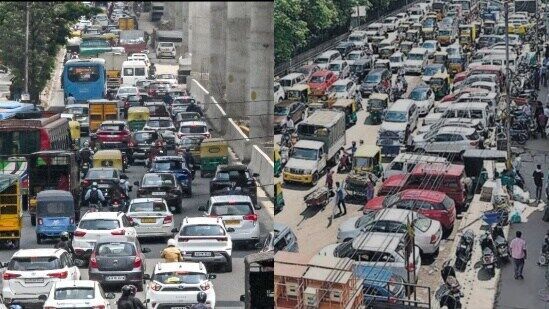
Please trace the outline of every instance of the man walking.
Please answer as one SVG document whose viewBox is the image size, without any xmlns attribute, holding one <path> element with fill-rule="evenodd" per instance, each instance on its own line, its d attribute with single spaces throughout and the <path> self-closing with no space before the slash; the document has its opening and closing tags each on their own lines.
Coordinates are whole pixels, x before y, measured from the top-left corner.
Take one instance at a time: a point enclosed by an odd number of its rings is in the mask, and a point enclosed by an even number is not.
<svg viewBox="0 0 549 309">
<path fill-rule="evenodd" d="M 511 241 L 510 246 L 511 255 L 514 261 L 515 269 L 515 273 L 514 277 L 517 281 L 517 279 L 524 279 L 522 273 L 525 260 L 527 258 L 526 241 L 521 238 L 522 234 L 521 231 L 516 231 L 516 237 Z"/>
<path fill-rule="evenodd" d="M 331 170 L 327 173 L 326 180 L 326 185 L 330 191 L 331 192 L 332 192 L 333 186 L 333 170 Z"/>
<path fill-rule="evenodd" d="M 541 169 L 541 165 L 539 163 L 536 170 L 533 173 L 534 182 L 536 187 L 536 203 L 539 203 L 541 200 L 542 191 L 544 174 Z"/>
<path fill-rule="evenodd" d="M 341 182 L 336 182 L 337 192 L 336 190 L 337 200 L 337 206 L 339 210 L 339 214 L 345 215 L 347 211 L 346 212 L 346 207 L 344 199 L 345 199 L 345 193 L 343 187 L 340 183 Z M 343 206 L 343 210 L 342 212 L 342 208 Z"/>
</svg>

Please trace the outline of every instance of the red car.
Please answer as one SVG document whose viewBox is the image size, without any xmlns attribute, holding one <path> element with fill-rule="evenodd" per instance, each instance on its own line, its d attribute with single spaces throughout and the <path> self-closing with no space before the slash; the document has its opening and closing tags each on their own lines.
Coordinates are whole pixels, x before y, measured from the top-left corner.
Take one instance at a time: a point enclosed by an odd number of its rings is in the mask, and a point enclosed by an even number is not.
<svg viewBox="0 0 549 309">
<path fill-rule="evenodd" d="M 441 103 L 444 102 L 454 101 L 458 100 L 461 96 L 467 93 L 485 93 L 489 92 L 488 90 L 480 88 L 471 88 L 467 87 L 459 91 L 454 91 L 456 92 L 447 95 L 442 98 Z"/>
<path fill-rule="evenodd" d="M 97 141 L 103 146 L 127 146 L 130 140 L 131 134 L 127 124 L 125 121 L 110 120 L 102 122 L 99 128 L 96 133 Z M 113 148 L 119 148 L 117 147 L 110 147 Z"/>
<path fill-rule="evenodd" d="M 440 222 L 445 233 L 452 232 L 456 216 L 456 210 L 454 201 L 444 193 L 436 191 L 412 189 L 408 189 L 393 195 L 377 197 L 367 202 L 363 210 L 364 213 L 375 211 L 385 208 L 395 207 L 401 209 L 414 210 L 429 218 Z"/>
<path fill-rule="evenodd" d="M 470 76 L 480 74 L 496 74 L 500 87 L 503 87 L 505 80 L 505 75 L 503 70 L 501 66 L 493 65 L 480 65 L 464 72 L 461 72 L 455 75 L 453 82 L 455 84 L 466 79 Z"/>
<path fill-rule="evenodd" d="M 312 95 L 317 96 L 323 96 L 327 90 L 334 82 L 338 80 L 338 77 L 331 71 L 325 70 L 321 70 L 312 74 L 309 80 L 308 84 L 311 90 Z"/>
<path fill-rule="evenodd" d="M 398 175 L 393 175 L 389 177 L 383 182 L 382 186 L 378 191 L 377 195 L 380 196 L 384 196 L 393 194 L 399 192 L 405 184 L 406 178 L 404 174 L 396 174 Z"/>
</svg>

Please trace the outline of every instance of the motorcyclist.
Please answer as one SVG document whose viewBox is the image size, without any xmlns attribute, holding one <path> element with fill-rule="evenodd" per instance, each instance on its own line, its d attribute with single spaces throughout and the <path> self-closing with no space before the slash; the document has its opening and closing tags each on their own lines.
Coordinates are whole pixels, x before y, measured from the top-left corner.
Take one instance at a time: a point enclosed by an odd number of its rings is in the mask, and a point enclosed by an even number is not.
<svg viewBox="0 0 549 309">
<path fill-rule="evenodd" d="M 136 308 L 144 309 L 146 308 L 139 299 L 136 298 L 133 294 L 133 288 L 129 285 L 124 285 L 121 290 L 122 294 L 118 301 L 117 302 L 117 308 L 120 309 L 138 309 Z"/>
<path fill-rule="evenodd" d="M 183 158 L 184 158 L 188 168 L 191 170 L 193 176 L 194 176 L 195 170 L 195 162 L 191 152 L 189 148 L 185 148 L 184 150 L 183 148 Z"/>
<path fill-rule="evenodd" d="M 207 294 L 204 292 L 202 291 L 197 294 L 197 304 L 195 304 L 189 309 L 205 309 L 210 308 L 205 304 L 207 299 Z"/>
<path fill-rule="evenodd" d="M 161 252 L 161 258 L 165 258 L 165 262 L 182 262 L 183 260 L 182 254 L 180 250 L 177 246 L 177 243 L 175 239 L 169 239 L 167 243 L 167 247 Z"/>
<path fill-rule="evenodd" d="M 149 67 L 149 75 L 151 76 L 155 76 L 156 71 L 156 67 L 155 67 L 154 63 L 151 63 Z"/>
<path fill-rule="evenodd" d="M 85 195 L 85 201 L 86 201 L 90 204 L 100 205 L 105 202 L 105 198 L 101 190 L 98 189 L 98 185 L 97 182 L 93 182 L 91 187 L 88 190 Z"/>
<path fill-rule="evenodd" d="M 204 116 L 203 113 L 202 109 L 196 104 L 195 104 L 194 100 L 191 100 L 189 105 L 186 110 L 186 112 L 194 112 L 199 113 L 202 118 Z"/>
<path fill-rule="evenodd" d="M 284 124 L 285 127 L 288 132 L 291 133 L 294 131 L 295 127 L 294 128 L 294 123 L 291 117 L 291 116 L 288 115 Z"/>
<path fill-rule="evenodd" d="M 90 166 L 91 168 L 92 162 L 92 158 L 94 154 L 93 150 L 92 150 L 88 141 L 86 141 L 83 146 L 79 151 L 80 163 L 82 167 L 83 162 L 84 163 L 88 163 Z"/>
<path fill-rule="evenodd" d="M 63 232 L 62 232 L 60 236 L 60 241 L 53 247 L 56 249 L 63 249 L 69 253 L 70 254 L 74 255 L 74 249 L 72 245 L 72 243 L 69 238 L 69 233 L 65 231 Z"/>
</svg>

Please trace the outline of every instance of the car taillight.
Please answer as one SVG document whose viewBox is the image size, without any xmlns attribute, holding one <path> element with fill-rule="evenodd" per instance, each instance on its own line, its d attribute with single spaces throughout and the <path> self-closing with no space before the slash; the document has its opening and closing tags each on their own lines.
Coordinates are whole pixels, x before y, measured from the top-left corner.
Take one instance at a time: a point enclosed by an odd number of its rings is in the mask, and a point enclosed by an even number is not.
<svg viewBox="0 0 549 309">
<path fill-rule="evenodd" d="M 123 229 L 117 229 L 119 230 L 115 230 L 111 231 L 111 235 L 125 235 L 126 233 L 127 232 Z"/>
<path fill-rule="evenodd" d="M 202 284 L 201 283 L 200 288 L 204 291 L 205 291 L 211 288 L 211 286 L 209 282 L 206 282 Z"/>
<path fill-rule="evenodd" d="M 86 235 L 86 232 L 80 230 L 76 230 L 74 233 L 74 237 L 82 237 Z"/>
<path fill-rule="evenodd" d="M 168 224 L 172 222 L 173 220 L 173 216 L 169 215 L 165 217 L 164 216 L 163 224 Z"/>
<path fill-rule="evenodd" d="M 90 258 L 89 265 L 90 268 L 98 268 L 98 265 L 95 253 L 93 253 Z"/>
<path fill-rule="evenodd" d="M 406 270 L 410 272 L 415 271 L 415 267 L 414 263 L 409 263 L 408 265 L 407 263 Z"/>
<path fill-rule="evenodd" d="M 3 275 L 3 280 L 9 280 L 17 278 L 21 276 L 20 274 L 17 274 L 6 272 Z"/>
<path fill-rule="evenodd" d="M 142 261 L 140 257 L 136 256 L 133 263 L 133 267 L 136 268 L 140 268 L 142 264 Z"/>
<path fill-rule="evenodd" d="M 162 286 L 160 284 L 153 282 L 150 284 L 150 288 L 155 291 L 159 291 L 160 290 Z"/>
<path fill-rule="evenodd" d="M 42 225 L 43 223 L 43 219 L 42 218 L 38 218 L 37 223 L 38 221 L 38 225 Z"/>
<path fill-rule="evenodd" d="M 67 270 L 62 272 L 57 272 L 48 274 L 49 277 L 54 278 L 63 279 L 67 278 L 68 274 Z"/>
<path fill-rule="evenodd" d="M 256 214 L 248 214 L 243 217 L 243 220 L 252 221 L 257 221 L 258 217 L 258 215 Z"/>
<path fill-rule="evenodd" d="M 434 233 L 432 236 L 431 234 L 430 244 L 432 244 L 436 243 L 437 237 Z"/>
<path fill-rule="evenodd" d="M 98 306 L 94 306 L 91 308 L 96 309 L 105 309 L 105 306 L 103 305 L 96 305 Z"/>
</svg>

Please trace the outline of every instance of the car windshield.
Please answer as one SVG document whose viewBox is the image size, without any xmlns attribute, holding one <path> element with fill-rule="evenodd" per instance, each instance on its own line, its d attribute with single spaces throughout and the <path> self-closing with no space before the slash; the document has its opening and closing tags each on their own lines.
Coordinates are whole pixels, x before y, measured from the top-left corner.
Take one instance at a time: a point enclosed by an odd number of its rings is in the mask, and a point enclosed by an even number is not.
<svg viewBox="0 0 549 309">
<path fill-rule="evenodd" d="M 331 87 L 331 91 L 336 92 L 346 92 L 347 90 L 347 86 L 345 85 L 335 85 Z"/>
<path fill-rule="evenodd" d="M 202 125 L 192 125 L 190 126 L 181 126 L 179 132 L 182 133 L 196 133 L 198 134 L 207 132 L 207 127 Z"/>
<path fill-rule="evenodd" d="M 435 23 L 433 19 L 425 19 L 427 20 L 423 21 L 422 26 L 428 28 L 434 27 L 434 23 Z"/>
<path fill-rule="evenodd" d="M 95 292 L 93 287 L 69 287 L 67 288 L 59 288 L 55 290 L 54 297 L 55 300 L 91 300 L 95 298 Z"/>
<path fill-rule="evenodd" d="M 140 202 L 132 203 L 129 210 L 131 212 L 165 212 L 166 210 L 166 206 L 163 202 L 153 201 L 150 201 L 146 202 Z"/>
<path fill-rule="evenodd" d="M 121 94 L 132 94 L 137 93 L 137 89 L 132 87 L 133 88 L 119 88 L 118 93 Z"/>
<path fill-rule="evenodd" d="M 329 70 L 334 71 L 340 71 L 341 65 L 342 64 L 335 63 L 334 64 L 330 64 L 329 66 Z"/>
<path fill-rule="evenodd" d="M 356 53 L 352 53 L 350 54 L 346 57 L 350 60 L 356 60 L 360 58 L 360 54 Z"/>
<path fill-rule="evenodd" d="M 173 177 L 171 174 L 148 174 L 143 177 L 142 185 L 145 186 L 154 186 L 158 187 L 163 186 L 174 186 L 174 182 Z"/>
<path fill-rule="evenodd" d="M 323 76 L 312 76 L 310 80 L 311 83 L 323 83 L 325 81 L 325 77 Z"/>
<path fill-rule="evenodd" d="M 328 63 L 328 58 L 316 58 L 314 62 L 314 63 L 319 64 L 324 64 Z"/>
<path fill-rule="evenodd" d="M 407 121 L 407 116 L 406 112 L 400 111 L 388 111 L 385 116 L 385 121 L 390 122 L 394 122 L 403 123 Z"/>
<path fill-rule="evenodd" d="M 251 203 L 233 202 L 228 203 L 219 203 L 213 204 L 210 215 L 221 216 L 246 215 L 253 214 L 253 209 Z"/>
<path fill-rule="evenodd" d="M 289 114 L 289 107 L 285 106 L 275 106 L 274 109 L 274 115 L 277 116 L 285 116 Z"/>
<path fill-rule="evenodd" d="M 423 73 L 424 76 L 432 76 L 436 74 L 439 70 L 439 67 L 429 66 L 427 67 L 426 67 Z"/>
<path fill-rule="evenodd" d="M 414 89 L 410 94 L 409 99 L 416 100 L 414 101 L 419 101 L 426 100 L 427 98 L 427 90 L 423 88 L 416 88 L 418 89 Z"/>
<path fill-rule="evenodd" d="M 170 120 L 149 120 L 147 124 L 147 126 L 152 127 L 157 127 L 159 128 L 164 127 L 168 127 L 172 126 L 172 124 Z"/>
<path fill-rule="evenodd" d="M 89 230 L 111 230 L 120 228 L 118 220 L 114 219 L 90 219 L 88 220 L 84 220 L 80 221 L 78 228 L 80 229 Z"/>
<path fill-rule="evenodd" d="M 402 61 L 402 57 L 400 56 L 391 56 L 390 58 L 390 62 L 392 62 L 397 63 Z"/>
<path fill-rule="evenodd" d="M 423 61 L 424 57 L 424 55 L 420 53 L 409 53 L 408 56 L 408 60 L 419 61 Z"/>
<path fill-rule="evenodd" d="M 202 225 L 188 225 L 184 227 L 183 228 L 180 233 L 180 236 L 222 236 L 226 235 L 224 230 L 221 226 L 217 225 L 210 225 L 204 224 Z"/>
<path fill-rule="evenodd" d="M 317 158 L 317 150 L 315 149 L 298 148 L 294 148 L 293 155 L 292 153 L 292 158 L 308 160 L 316 160 Z"/>
<path fill-rule="evenodd" d="M 450 36 L 451 34 L 451 30 L 439 30 L 439 35 L 442 36 Z"/>
<path fill-rule="evenodd" d="M 388 207 L 394 204 L 399 200 L 400 200 L 401 194 L 402 193 L 398 193 L 396 194 L 390 195 L 386 197 L 383 201 L 382 205 L 385 207 Z"/>
<path fill-rule="evenodd" d="M 366 83 L 379 83 L 381 80 L 381 75 L 379 74 L 368 74 L 366 79 Z"/>
<path fill-rule="evenodd" d="M 115 174 L 113 170 L 96 170 L 90 169 L 92 170 L 89 170 L 87 175 L 86 178 L 89 179 L 111 179 L 115 178 Z"/>
<path fill-rule="evenodd" d="M 431 78 L 430 84 L 433 85 L 438 86 L 442 86 L 444 84 L 444 80 L 441 78 L 433 78 L 432 80 Z"/>
<path fill-rule="evenodd" d="M 366 225 L 367 224 L 372 221 L 375 216 L 375 212 L 370 212 L 362 216 L 357 220 L 355 224 L 355 228 L 359 228 Z"/>
<path fill-rule="evenodd" d="M 57 257 L 42 257 L 35 256 L 31 257 L 14 257 L 9 263 L 6 270 L 23 271 L 33 271 L 50 270 L 61 269 L 62 267 L 60 261 Z"/>
<path fill-rule="evenodd" d="M 174 272 L 167 272 L 157 273 L 153 276 L 152 280 L 159 282 L 163 284 L 199 284 L 207 279 L 206 274 L 202 273 L 191 272 L 181 271 L 176 271 Z"/>
<path fill-rule="evenodd" d="M 144 132 L 142 133 L 135 133 L 134 138 L 137 142 L 141 143 L 142 142 L 151 142 L 155 139 L 154 136 L 155 133 L 150 132 Z"/>
<path fill-rule="evenodd" d="M 113 257 L 128 256 L 135 256 L 136 252 L 135 247 L 130 243 L 114 242 L 112 243 L 106 243 L 98 244 L 95 250 L 97 256 Z"/>
<path fill-rule="evenodd" d="M 431 42 L 424 42 L 422 45 L 423 48 L 428 49 L 435 49 L 435 44 Z"/>
<path fill-rule="evenodd" d="M 153 162 L 153 166 L 152 168 L 156 171 L 169 171 L 180 170 L 184 168 L 183 166 L 183 162 L 178 160 L 173 160 L 169 161 L 159 161 Z"/>
</svg>

